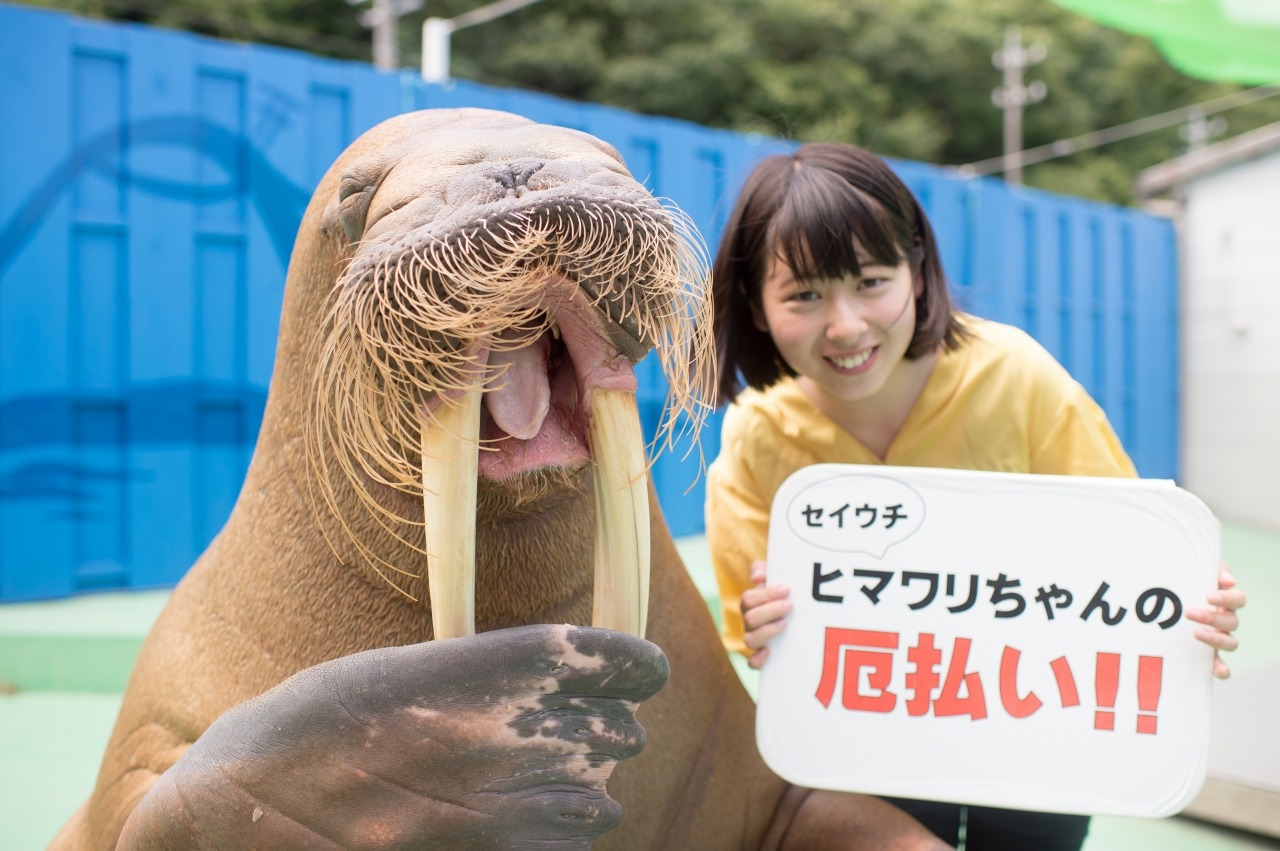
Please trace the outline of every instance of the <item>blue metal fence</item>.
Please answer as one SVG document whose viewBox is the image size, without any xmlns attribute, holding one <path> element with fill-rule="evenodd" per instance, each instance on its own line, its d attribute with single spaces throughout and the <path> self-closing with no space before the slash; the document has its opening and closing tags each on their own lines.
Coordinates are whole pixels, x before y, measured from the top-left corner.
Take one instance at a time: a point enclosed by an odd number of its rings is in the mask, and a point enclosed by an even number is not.
<svg viewBox="0 0 1280 851">
<path fill-rule="evenodd" d="M 380 74 L 367 66 L 137 26 L 92 22 L 57 13 L 0 5 L 0 249 L 0 600 L 45 598 L 107 588 L 164 586 L 174 584 L 226 519 L 251 454 L 271 372 L 284 278 L 294 233 L 313 187 L 345 145 L 383 118 L 417 107 L 484 106 L 584 130 L 614 143 L 647 187 L 683 207 L 713 246 L 738 183 L 754 160 L 789 144 L 535 94 L 459 82 L 451 87 L 423 86 L 412 73 Z M 973 312 L 1024 327 L 1045 344 L 1104 406 L 1144 476 L 1175 477 L 1178 439 L 1175 247 L 1170 224 L 1139 213 L 981 180 L 965 182 L 934 166 L 895 163 L 933 218 L 959 299 Z M 653 471 L 666 515 L 675 534 L 700 532 L 703 494 L 695 462 L 674 451 L 663 456 Z M 640 370 L 643 410 L 652 429 L 666 384 L 651 359 Z M 708 459 L 718 451 L 718 419 L 701 441 Z"/>
</svg>

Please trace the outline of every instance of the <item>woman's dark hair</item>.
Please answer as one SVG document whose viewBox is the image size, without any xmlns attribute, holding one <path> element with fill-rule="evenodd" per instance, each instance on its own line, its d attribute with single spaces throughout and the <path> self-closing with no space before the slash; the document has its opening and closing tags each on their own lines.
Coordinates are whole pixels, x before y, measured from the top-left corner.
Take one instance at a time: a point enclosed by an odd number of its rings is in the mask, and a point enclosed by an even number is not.
<svg viewBox="0 0 1280 851">
<path fill-rule="evenodd" d="M 835 279 L 861 273 L 854 242 L 876 263 L 895 266 L 909 259 L 923 284 L 923 293 L 916 300 L 916 326 L 905 357 L 914 360 L 942 346 L 953 349 L 965 336 L 952 307 L 936 241 L 927 218 L 913 194 L 880 157 L 855 146 L 833 143 L 815 143 L 763 159 L 748 177 L 728 221 L 713 266 L 714 329 L 718 361 L 717 404 L 731 402 L 746 384 L 760 390 L 795 372 L 783 360 L 767 331 L 758 329 L 754 316 L 763 315 L 761 289 L 773 254 L 790 267 L 797 280 Z"/>
</svg>

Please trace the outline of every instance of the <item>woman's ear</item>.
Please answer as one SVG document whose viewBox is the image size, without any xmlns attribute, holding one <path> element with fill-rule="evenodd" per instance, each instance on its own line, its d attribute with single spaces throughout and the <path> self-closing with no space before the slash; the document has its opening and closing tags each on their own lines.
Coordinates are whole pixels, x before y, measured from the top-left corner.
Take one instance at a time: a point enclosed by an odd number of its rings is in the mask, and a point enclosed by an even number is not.
<svg viewBox="0 0 1280 851">
<path fill-rule="evenodd" d="M 769 330 L 767 322 L 761 307 L 757 304 L 753 302 L 749 305 L 751 313 L 754 327 L 760 332 L 768 334 Z"/>
</svg>

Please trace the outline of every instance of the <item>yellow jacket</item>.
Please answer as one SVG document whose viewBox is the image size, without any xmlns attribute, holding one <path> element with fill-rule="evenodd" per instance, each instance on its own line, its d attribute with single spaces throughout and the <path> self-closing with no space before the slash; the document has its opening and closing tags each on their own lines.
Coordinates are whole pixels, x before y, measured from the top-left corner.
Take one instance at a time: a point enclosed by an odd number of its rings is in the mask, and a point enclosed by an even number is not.
<svg viewBox="0 0 1280 851">
<path fill-rule="evenodd" d="M 941 353 L 922 392 L 883 461 L 819 410 L 791 378 L 763 391 L 745 390 L 728 410 L 723 424 L 721 453 L 708 469 L 706 531 L 723 607 L 723 640 L 728 648 L 746 653 L 739 602 L 742 592 L 750 587 L 749 563 L 765 558 L 770 503 L 788 475 L 807 465 L 822 463 L 913 466 L 1027 473 L 1136 477 L 1136 471 L 1100 407 L 1048 352 L 1021 330 L 995 322 L 963 317 L 971 336 L 955 350 Z"/>
</svg>

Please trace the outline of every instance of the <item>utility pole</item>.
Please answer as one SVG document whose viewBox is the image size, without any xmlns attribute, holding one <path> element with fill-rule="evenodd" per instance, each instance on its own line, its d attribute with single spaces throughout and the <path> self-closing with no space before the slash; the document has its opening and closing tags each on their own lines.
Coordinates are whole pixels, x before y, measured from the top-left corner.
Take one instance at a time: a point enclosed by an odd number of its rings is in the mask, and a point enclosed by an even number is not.
<svg viewBox="0 0 1280 851">
<path fill-rule="evenodd" d="M 1042 61 L 1047 54 L 1045 45 L 1038 43 L 1023 47 L 1020 26 L 1010 25 L 1005 28 L 1003 48 L 992 54 L 993 66 L 1003 71 L 1003 86 L 992 91 L 992 103 L 1003 111 L 1003 167 L 1006 183 L 1022 184 L 1022 113 L 1027 105 L 1042 101 L 1047 93 L 1047 86 L 1039 79 L 1023 85 L 1023 70 Z"/>
<path fill-rule="evenodd" d="M 359 23 L 372 31 L 372 53 L 374 66 L 380 70 L 396 70 L 399 66 L 399 56 L 397 34 L 397 23 L 399 18 L 422 8 L 424 0 L 370 0 L 372 8 L 362 11 L 358 16 Z M 351 5 L 360 5 L 367 0 L 346 0 Z"/>
<path fill-rule="evenodd" d="M 1190 107 L 1187 112 L 1186 122 L 1179 130 L 1179 135 L 1187 144 L 1188 152 L 1199 150 L 1207 146 L 1210 141 L 1226 132 L 1227 126 L 1226 119 L 1220 116 L 1207 117 L 1203 109 L 1198 107 Z"/>
<path fill-rule="evenodd" d="M 446 84 L 450 78 L 450 45 L 452 33 L 458 30 L 490 21 L 540 1 L 536 0 L 499 0 L 449 19 L 439 18 L 429 18 L 424 21 L 422 32 L 422 77 L 425 83 Z"/>
</svg>

